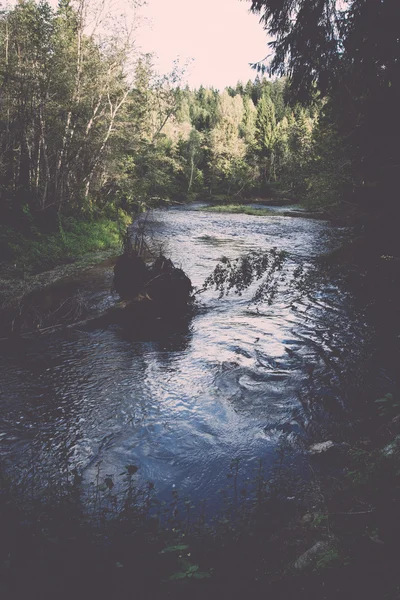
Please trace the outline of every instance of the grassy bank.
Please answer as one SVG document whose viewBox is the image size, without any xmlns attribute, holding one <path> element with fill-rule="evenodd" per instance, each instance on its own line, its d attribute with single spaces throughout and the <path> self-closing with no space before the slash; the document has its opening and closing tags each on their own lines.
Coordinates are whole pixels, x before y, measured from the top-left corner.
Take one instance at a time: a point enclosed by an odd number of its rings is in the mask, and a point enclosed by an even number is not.
<svg viewBox="0 0 400 600">
<path fill-rule="evenodd" d="M 58 227 L 55 231 L 43 232 L 38 227 L 30 226 L 23 232 L 3 225 L 0 229 L 0 248 L 5 259 L 3 268 L 8 268 L 9 273 L 16 276 L 31 273 L 43 272 L 61 264 L 72 262 L 83 255 L 95 252 L 110 250 L 119 250 L 121 246 L 121 234 L 125 231 L 129 218 L 124 214 L 120 214 L 118 220 L 105 218 L 85 221 L 70 217 L 60 220 Z"/>
<path fill-rule="evenodd" d="M 219 205 L 203 207 L 200 210 L 204 212 L 222 213 L 241 214 L 249 215 L 254 216 L 268 216 L 276 214 L 272 211 L 266 208 L 256 208 L 252 207 L 242 204 L 226 204 L 222 205 Z"/>
</svg>

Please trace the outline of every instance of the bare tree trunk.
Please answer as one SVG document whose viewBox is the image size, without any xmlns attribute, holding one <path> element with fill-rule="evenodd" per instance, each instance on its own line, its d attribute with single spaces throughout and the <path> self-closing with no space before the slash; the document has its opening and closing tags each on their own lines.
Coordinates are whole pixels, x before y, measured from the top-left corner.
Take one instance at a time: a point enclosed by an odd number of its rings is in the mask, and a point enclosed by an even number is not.
<svg viewBox="0 0 400 600">
<path fill-rule="evenodd" d="M 63 194 L 65 182 L 64 172 L 65 168 L 65 161 L 67 153 L 75 132 L 75 125 L 71 127 L 72 117 L 72 109 L 67 113 L 67 119 L 65 127 L 61 150 L 57 164 L 55 184 L 55 192 L 59 194 L 59 211 L 63 201 Z M 79 105 L 81 89 L 81 80 L 83 60 L 82 44 L 84 24 L 84 13 L 86 9 L 86 0 L 80 0 L 78 10 L 78 24 L 77 54 L 76 65 L 75 87 L 72 99 L 73 106 Z"/>
<path fill-rule="evenodd" d="M 187 192 L 189 195 L 192 186 L 194 170 L 194 150 L 191 155 L 191 169 L 189 183 Z"/>
<path fill-rule="evenodd" d="M 35 184 L 36 194 L 38 194 L 39 190 L 40 176 L 40 172 L 41 152 L 41 145 L 39 144 L 37 152 L 36 167 L 35 180 Z"/>
<path fill-rule="evenodd" d="M 5 39 L 5 60 L 6 66 L 8 66 L 9 60 L 9 32 L 8 23 L 6 19 L 5 28 L 6 32 Z"/>
<path fill-rule="evenodd" d="M 50 182 L 51 178 L 50 169 L 47 150 L 47 146 L 45 132 L 45 124 L 43 114 L 43 108 L 41 107 L 39 114 L 40 119 L 41 137 L 41 146 L 45 169 L 44 188 L 41 201 L 41 207 L 43 211 L 45 209 L 47 200 L 48 186 Z"/>
<path fill-rule="evenodd" d="M 85 146 L 91 129 L 96 119 L 101 118 L 105 112 L 105 108 L 99 112 L 100 107 L 103 99 L 103 94 L 101 94 L 95 107 L 94 107 L 92 115 L 87 124 L 83 141 L 78 150 L 76 154 L 74 159 L 74 163 L 77 164 L 80 158 L 82 152 Z"/>
<path fill-rule="evenodd" d="M 127 88 L 122 97 L 114 107 L 108 92 L 108 99 L 110 110 L 110 120 L 108 128 L 106 134 L 100 147 L 93 161 L 92 166 L 90 172 L 86 178 L 85 193 L 85 200 L 87 200 L 89 196 L 90 188 L 95 172 L 99 164 L 104 151 L 106 147 L 114 126 L 116 116 L 122 106 L 125 102 L 129 92 Z"/>
</svg>

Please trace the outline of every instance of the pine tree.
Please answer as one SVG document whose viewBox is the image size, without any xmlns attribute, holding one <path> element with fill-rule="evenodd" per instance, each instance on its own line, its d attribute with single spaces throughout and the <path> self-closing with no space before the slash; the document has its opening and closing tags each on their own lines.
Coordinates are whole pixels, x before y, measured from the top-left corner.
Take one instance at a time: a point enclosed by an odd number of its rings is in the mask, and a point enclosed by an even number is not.
<svg viewBox="0 0 400 600">
<path fill-rule="evenodd" d="M 263 163 L 263 170 L 265 182 L 275 178 L 274 159 L 274 146 L 276 123 L 274 106 L 270 98 L 268 93 L 264 92 L 258 104 L 257 109 L 256 127 L 255 134 L 256 150 Z"/>
</svg>

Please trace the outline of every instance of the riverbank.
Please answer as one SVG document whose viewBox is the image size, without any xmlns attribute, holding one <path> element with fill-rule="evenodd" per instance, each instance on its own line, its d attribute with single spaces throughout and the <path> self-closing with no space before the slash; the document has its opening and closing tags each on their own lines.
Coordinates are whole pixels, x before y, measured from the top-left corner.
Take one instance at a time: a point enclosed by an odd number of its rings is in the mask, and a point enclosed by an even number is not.
<svg viewBox="0 0 400 600">
<path fill-rule="evenodd" d="M 42 273 L 26 275 L 22 278 L 15 278 L 7 277 L 7 273 L 0 273 L 0 337 L 7 337 L 11 335 L 25 335 L 31 333 L 40 333 L 61 325 L 66 325 L 85 317 L 89 312 L 80 291 L 88 286 L 88 281 L 94 285 L 96 279 L 106 277 L 109 289 L 112 282 L 112 268 L 115 262 L 116 250 L 111 249 L 99 252 L 93 252 L 77 259 L 73 263 L 60 265 L 51 270 Z M 91 277 L 86 277 L 89 270 Z"/>
<path fill-rule="evenodd" d="M 3 227 L 0 231 L 0 243 L 8 260 L 0 262 L 0 338 L 12 334 L 23 334 L 49 330 L 62 324 L 68 324 L 85 316 L 80 290 L 79 274 L 120 254 L 122 246 L 121 239 L 131 219 L 125 214 L 120 212 L 117 220 L 103 219 L 99 221 L 88 221 L 80 223 L 73 219 L 64 219 L 62 228 L 52 233 L 45 233 L 33 228 L 27 235 Z M 252 216 L 273 216 L 277 214 L 276 205 L 277 200 L 271 200 L 271 208 L 262 208 L 264 202 L 269 202 L 259 198 L 260 208 L 241 204 L 203 206 L 198 210 L 211 213 L 244 214 Z M 280 200 L 282 206 L 287 206 L 288 201 Z M 290 211 L 281 214 L 292 215 Z"/>
<path fill-rule="evenodd" d="M 131 218 L 120 210 L 116 218 L 89 219 L 82 221 L 72 218 L 58 219 L 58 225 L 48 231 L 42 230 L 38 225 L 29 221 L 22 223 L 19 229 L 4 226 L 0 227 L 0 247 L 2 251 L 2 260 L 0 264 L 0 336 L 12 333 L 22 333 L 51 325 L 47 318 L 51 314 L 57 317 L 51 320 L 51 324 L 56 325 L 65 320 L 66 315 L 79 314 L 79 301 L 76 296 L 79 292 L 79 281 L 73 284 L 72 280 L 88 269 L 121 253 L 122 239 Z M 61 292 L 64 283 L 65 291 Z"/>
<path fill-rule="evenodd" d="M 28 275 L 33 275 L 48 271 L 57 267 L 75 262 L 90 254 L 108 251 L 116 251 L 121 245 L 122 236 L 131 220 L 126 214 L 120 211 L 115 218 L 88 219 L 84 220 L 70 217 L 61 219 L 51 227 L 44 227 L 33 221 L 22 222 L 18 227 L 0 226 L 0 245 L 2 260 L 0 268 L 3 278 L 14 279 L 23 279 Z"/>
</svg>

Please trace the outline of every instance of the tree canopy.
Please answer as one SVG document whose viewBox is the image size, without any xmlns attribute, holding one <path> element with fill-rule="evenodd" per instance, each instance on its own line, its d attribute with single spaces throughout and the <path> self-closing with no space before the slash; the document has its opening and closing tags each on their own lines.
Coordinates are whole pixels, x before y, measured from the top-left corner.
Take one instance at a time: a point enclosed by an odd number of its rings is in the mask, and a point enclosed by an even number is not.
<svg viewBox="0 0 400 600">
<path fill-rule="evenodd" d="M 354 72 L 358 70 L 361 77 L 367 77 L 367 84 L 378 83 L 382 86 L 398 83 L 400 44 L 399 40 L 400 6 L 398 0 L 251 0 L 251 11 L 260 14 L 263 26 L 273 38 L 270 45 L 274 52 L 269 68 L 271 73 L 290 76 L 293 89 L 299 97 L 308 98 L 315 85 L 324 95 L 331 90 L 349 70 Z M 374 81 L 377 76 L 378 82 Z"/>
<path fill-rule="evenodd" d="M 106 38 L 89 33 L 85 18 L 91 0 L 61 0 L 55 10 L 45 1 L 25 0 L 0 13 L 0 84 L 3 98 L 0 107 L 0 213 L 3 223 L 19 223 L 23 220 L 58 224 L 61 217 L 114 214 L 116 206 L 128 211 L 138 210 L 160 199 L 173 198 L 181 200 L 196 197 L 243 193 L 266 193 L 265 184 L 295 170 L 296 159 L 289 148 L 301 123 L 284 101 L 285 81 L 271 82 L 262 77 L 221 91 L 201 87 L 196 91 L 180 85 L 182 73 L 178 63 L 169 76 L 160 76 L 155 72 L 152 56 L 131 52 L 132 34 L 109 30 Z M 295 149 L 300 157 L 302 140 Z"/>
<path fill-rule="evenodd" d="M 260 15 L 263 26 L 273 39 L 270 43 L 273 52 L 272 59 L 260 65 L 261 70 L 268 69 L 271 74 L 289 75 L 291 96 L 300 102 L 310 102 L 317 92 L 328 99 L 324 114 L 335 127 L 337 136 L 342 136 L 346 150 L 352 162 L 354 178 L 358 186 L 364 186 L 363 194 L 365 198 L 366 187 L 383 186 L 389 196 L 393 197 L 400 161 L 400 117 L 398 107 L 400 91 L 400 2 L 396 0 L 251 0 L 251 10 Z"/>
</svg>

